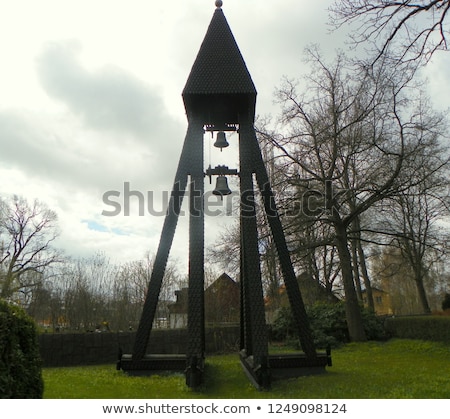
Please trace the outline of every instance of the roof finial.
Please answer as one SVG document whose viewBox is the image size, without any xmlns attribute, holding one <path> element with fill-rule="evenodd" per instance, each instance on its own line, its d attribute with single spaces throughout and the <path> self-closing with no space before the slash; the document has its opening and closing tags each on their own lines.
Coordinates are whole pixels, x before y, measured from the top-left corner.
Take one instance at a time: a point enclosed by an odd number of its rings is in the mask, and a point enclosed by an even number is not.
<svg viewBox="0 0 450 419">
<path fill-rule="evenodd" d="M 223 4 L 222 0 L 216 0 L 215 3 L 215 4 L 217 8 L 221 8 Z"/>
</svg>

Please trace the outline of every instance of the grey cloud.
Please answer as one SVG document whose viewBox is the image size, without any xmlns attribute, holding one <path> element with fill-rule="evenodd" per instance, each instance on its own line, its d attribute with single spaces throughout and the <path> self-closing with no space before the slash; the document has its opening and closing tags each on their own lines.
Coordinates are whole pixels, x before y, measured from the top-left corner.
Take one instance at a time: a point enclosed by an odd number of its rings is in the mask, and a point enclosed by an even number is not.
<svg viewBox="0 0 450 419">
<path fill-rule="evenodd" d="M 105 148 L 113 148 L 122 150 L 125 162 L 111 161 L 111 166 L 116 166 L 118 170 L 114 170 L 114 178 L 120 178 L 121 182 L 130 180 L 142 170 L 147 179 L 151 179 L 153 185 L 171 185 L 186 129 L 182 122 L 176 120 L 167 112 L 162 98 L 156 89 L 122 69 L 111 66 L 106 66 L 92 73 L 82 66 L 78 58 L 80 46 L 73 42 L 49 43 L 37 61 L 37 70 L 40 81 L 48 95 L 64 103 L 70 112 L 80 119 L 87 128 L 95 130 L 107 140 L 98 146 L 98 152 L 103 153 Z M 136 156 L 134 165 L 129 162 Z"/>
<path fill-rule="evenodd" d="M 48 127 L 44 121 L 37 116 L 24 111 L 0 111 L 0 142 L 2 166 L 20 169 L 25 172 L 29 179 L 39 177 L 52 182 L 61 182 L 67 185 L 79 184 L 84 186 L 88 184 L 99 169 L 91 160 L 91 156 L 78 150 L 70 145 L 70 141 L 65 141 L 58 136 L 57 132 Z"/>
<path fill-rule="evenodd" d="M 142 81 L 118 67 L 106 66 L 95 72 L 88 72 L 78 61 L 77 53 L 80 47 L 73 43 L 66 42 L 49 44 L 37 60 L 38 76 L 43 87 L 50 96 L 63 102 L 70 110 L 81 118 L 85 124 L 91 128 L 132 134 L 137 139 L 148 139 L 156 141 L 157 137 L 170 135 L 172 130 L 166 131 L 174 122 L 165 110 L 163 101 L 158 92 Z"/>
<path fill-rule="evenodd" d="M 36 177 L 44 180 L 47 184 L 73 192 L 81 191 L 98 196 L 100 206 L 102 193 L 106 190 L 122 188 L 125 181 L 131 181 L 134 189 L 145 190 L 154 190 L 160 188 L 169 188 L 174 175 L 174 170 L 177 159 L 173 162 L 161 157 L 161 150 L 152 151 L 150 146 L 138 143 L 131 147 L 122 146 L 120 136 L 106 135 L 94 135 L 75 129 L 70 134 L 60 132 L 60 126 L 52 126 L 52 121 L 27 111 L 0 111 L 0 163 L 2 167 L 19 169 L 31 180 Z M 65 128 L 70 132 L 70 126 Z M 70 125 L 70 120 L 66 122 Z"/>
<path fill-rule="evenodd" d="M 47 172 L 55 165 L 61 165 L 67 168 L 68 160 L 73 160 L 73 156 L 61 150 L 58 146 L 56 138 L 52 139 L 50 134 L 46 132 L 35 117 L 24 111 L 19 112 L 10 110 L 0 112 L 0 134 L 1 160 L 11 167 L 31 167 L 36 174 Z"/>
<path fill-rule="evenodd" d="M 122 187 L 124 181 L 131 181 L 135 187 L 150 190 L 161 188 L 170 188 L 184 137 L 186 127 L 167 113 L 162 99 L 157 92 L 142 81 L 117 68 L 107 67 L 95 73 L 88 72 L 80 63 L 73 43 L 53 43 L 48 46 L 37 61 L 38 77 L 49 96 L 63 102 L 69 112 L 55 117 L 44 113 L 10 109 L 0 111 L 0 159 L 4 167 L 14 167 L 25 171 L 29 177 L 40 177 L 52 183 L 62 183 L 77 188 L 103 190 Z"/>
</svg>

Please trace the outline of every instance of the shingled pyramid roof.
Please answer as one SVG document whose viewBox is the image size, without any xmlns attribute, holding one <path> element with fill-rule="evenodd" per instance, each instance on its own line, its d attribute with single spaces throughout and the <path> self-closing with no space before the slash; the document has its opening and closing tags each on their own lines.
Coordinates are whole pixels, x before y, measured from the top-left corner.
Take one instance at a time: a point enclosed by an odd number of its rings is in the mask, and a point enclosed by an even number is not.
<svg viewBox="0 0 450 419">
<path fill-rule="evenodd" d="M 256 89 L 222 9 L 218 7 L 215 11 L 195 61 L 193 65 L 182 94 L 187 112 L 200 103 L 204 106 L 206 102 L 210 102 L 206 98 L 213 100 L 219 96 L 234 97 L 234 102 L 227 101 L 227 105 L 237 105 L 236 99 L 238 95 L 240 102 L 239 106 L 242 106 L 242 101 L 246 102 L 246 106 L 254 107 L 256 99 Z"/>
</svg>

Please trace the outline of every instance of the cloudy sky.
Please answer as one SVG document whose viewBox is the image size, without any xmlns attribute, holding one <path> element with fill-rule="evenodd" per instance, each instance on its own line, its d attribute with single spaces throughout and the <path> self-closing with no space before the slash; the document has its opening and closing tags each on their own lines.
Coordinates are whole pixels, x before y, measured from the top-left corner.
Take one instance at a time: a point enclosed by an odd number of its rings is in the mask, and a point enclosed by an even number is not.
<svg viewBox="0 0 450 419">
<path fill-rule="evenodd" d="M 130 197 L 131 213 L 106 216 L 101 214 L 115 209 L 104 201 L 104 193 L 121 193 L 112 199 L 123 207 L 124 187 L 143 194 L 147 205 L 149 191 L 155 202 L 151 205 L 155 212 L 161 211 L 165 191 L 170 191 L 187 126 L 181 93 L 214 11 L 214 0 L 165 1 L 159 0 L 14 0 L 0 0 L 0 180 L 0 197 L 16 194 L 31 200 L 37 198 L 57 212 L 62 233 L 57 244 L 71 256 L 88 256 L 101 250 L 118 263 L 142 258 L 146 251 L 156 252 L 164 216 L 139 213 L 138 197 Z M 224 0 L 223 9 L 258 90 L 257 115 L 271 115 L 278 111 L 273 104 L 273 91 L 284 75 L 294 77 L 302 72 L 302 52 L 310 43 L 318 43 L 326 54 L 332 55 L 337 48 L 345 49 L 345 34 L 341 32 L 330 34 L 327 25 L 327 8 L 333 1 L 289 0 L 270 1 L 254 0 Z M 430 82 L 430 93 L 440 111 L 450 106 L 449 57 L 441 52 L 426 69 Z M 187 220 L 180 219 L 172 254 L 184 264 L 187 248 Z M 236 167 L 237 155 L 231 150 L 220 154 L 208 147 L 204 166 L 222 164 Z M 211 244 L 217 231 L 216 224 L 227 225 L 231 217 L 223 216 L 207 218 L 207 241 Z"/>
</svg>

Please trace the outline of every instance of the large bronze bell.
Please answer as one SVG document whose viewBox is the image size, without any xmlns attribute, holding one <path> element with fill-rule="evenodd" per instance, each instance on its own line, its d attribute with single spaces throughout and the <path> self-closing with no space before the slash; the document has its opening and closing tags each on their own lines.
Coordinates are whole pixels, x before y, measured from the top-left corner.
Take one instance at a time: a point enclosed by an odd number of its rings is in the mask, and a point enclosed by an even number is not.
<svg viewBox="0 0 450 419">
<path fill-rule="evenodd" d="M 222 148 L 225 148 L 229 146 L 229 144 L 226 139 L 225 132 L 221 131 L 217 133 L 216 140 L 214 144 L 214 147 L 219 148 L 222 152 Z"/>
<path fill-rule="evenodd" d="M 218 195 L 222 197 L 225 195 L 229 195 L 233 192 L 229 189 L 226 176 L 218 176 L 216 182 L 216 186 L 212 193 L 215 195 Z"/>
</svg>

